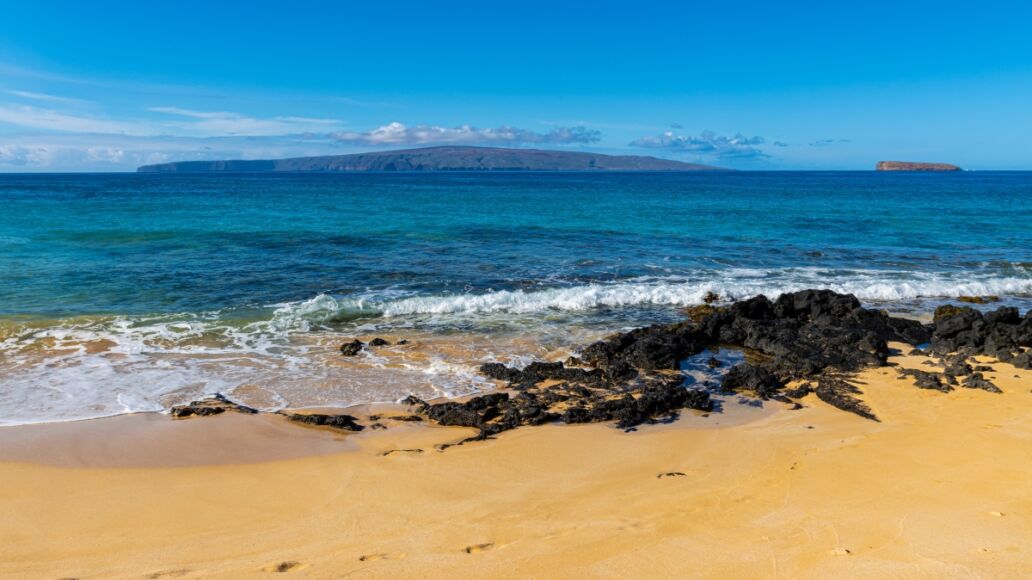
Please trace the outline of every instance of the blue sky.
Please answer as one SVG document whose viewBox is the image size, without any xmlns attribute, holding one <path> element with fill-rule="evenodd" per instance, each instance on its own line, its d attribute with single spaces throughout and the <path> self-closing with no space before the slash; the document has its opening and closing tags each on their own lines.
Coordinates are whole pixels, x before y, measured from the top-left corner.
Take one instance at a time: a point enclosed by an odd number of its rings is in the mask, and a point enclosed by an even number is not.
<svg viewBox="0 0 1032 580">
<path fill-rule="evenodd" d="M 471 2 L 49 2 L 39 0 L 5 5 L 0 23 L 0 171 L 126 171 L 145 163 L 188 159 L 257 158 L 343 153 L 448 143 L 564 149 L 651 155 L 746 169 L 869 169 L 880 159 L 946 161 L 974 169 L 1032 169 L 1032 4 L 991 2 L 713 2 Z"/>
</svg>

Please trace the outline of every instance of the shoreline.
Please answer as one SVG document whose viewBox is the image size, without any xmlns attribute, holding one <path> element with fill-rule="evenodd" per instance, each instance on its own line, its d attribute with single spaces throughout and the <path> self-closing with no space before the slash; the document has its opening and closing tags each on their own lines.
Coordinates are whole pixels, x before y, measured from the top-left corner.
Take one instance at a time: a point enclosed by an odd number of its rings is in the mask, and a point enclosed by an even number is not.
<svg viewBox="0 0 1032 580">
<path fill-rule="evenodd" d="M 263 412 L 253 415 L 229 411 L 208 417 L 173 418 L 168 412 L 144 412 L 69 421 L 0 427 L 0 464 L 20 463 L 69 468 L 172 468 L 211 465 L 257 464 L 319 456 L 355 453 L 373 440 L 391 440 L 427 430 L 426 435 L 438 445 L 453 445 L 477 433 L 475 428 L 438 425 L 428 421 L 407 421 L 402 418 L 412 416 L 407 406 L 393 403 L 377 403 L 343 407 L 327 407 L 286 410 L 292 412 L 354 415 L 363 425 L 379 423 L 386 428 L 355 432 L 293 422 L 280 412 Z M 770 400 L 761 405 L 731 394 L 720 397 L 721 410 L 705 413 L 686 409 L 675 419 L 642 426 L 646 429 L 723 429 L 750 423 L 779 412 L 784 405 Z M 433 402 L 464 401 L 484 393 L 438 400 Z M 578 426 L 557 424 L 551 427 L 572 428 Z M 487 392 L 508 392 L 504 387 Z M 619 432 L 612 424 L 601 424 Z"/>
<path fill-rule="evenodd" d="M 296 572 L 311 578 L 464 575 L 472 565 L 485 577 L 632 576 L 942 577 L 1007 576 L 1032 565 L 1025 539 L 1032 536 L 1032 500 L 1025 490 L 1032 474 L 1028 442 L 1032 440 L 1032 314 L 1004 307 L 985 314 L 968 307 L 941 306 L 930 325 L 863 308 L 854 296 L 809 290 L 771 300 L 760 296 L 725 307 L 706 305 L 687 310 L 683 321 L 631 330 L 587 344 L 563 362 L 534 362 L 520 368 L 485 362 L 477 371 L 499 387 L 467 398 L 425 401 L 411 396 L 399 404 L 269 414 L 217 396 L 173 408 L 172 417 L 153 414 L 0 429 L 0 512 L 9 515 L 0 532 L 0 573 L 29 577 L 231 577 Z M 354 341 L 339 347 L 344 360 L 383 341 Z"/>
<path fill-rule="evenodd" d="M 1022 485 L 1032 477 L 1027 444 L 1032 438 L 1032 373 L 994 362 L 992 375 L 1004 394 L 965 389 L 944 393 L 919 389 L 887 367 L 867 369 L 858 375 L 865 401 L 883 418 L 880 424 L 830 407 L 808 394 L 795 412 L 771 401 L 773 411 L 748 422 L 720 428 L 686 428 L 685 420 L 626 433 L 608 424 L 524 426 L 496 438 L 438 452 L 432 446 L 453 440 L 470 429 L 403 424 L 381 431 L 344 436 L 347 450 L 253 463 L 211 463 L 191 466 L 71 467 L 0 461 L 0 507 L 10 518 L 0 530 L 0 573 L 22 577 L 234 577 L 282 570 L 316 578 L 353 574 L 381 578 L 426 574 L 463 574 L 473 564 L 481 574 L 506 577 L 573 574 L 732 575 L 809 577 L 898 575 L 924 577 L 1007 576 L 1032 564 L 1032 556 L 1023 539 L 1032 536 L 1032 503 Z M 183 434 L 184 427 L 246 439 L 256 425 L 277 417 L 227 415 L 181 420 L 157 417 Z M 334 433 L 282 423 L 287 430 L 276 434 L 308 449 Z M 906 368 L 922 368 L 923 357 L 902 355 L 890 359 Z M 177 438 L 180 450 L 196 453 L 196 439 Z M 148 418 L 145 430 L 161 429 Z"/>
<path fill-rule="evenodd" d="M 433 357 L 443 357 L 441 361 L 469 373 L 478 380 L 483 380 L 475 368 L 481 361 L 472 354 L 486 352 L 496 343 L 489 333 L 479 332 L 467 336 L 450 334 L 438 335 L 424 331 L 392 329 L 385 331 L 368 331 L 339 335 L 330 331 L 323 332 L 314 340 L 318 347 L 320 359 L 312 360 L 331 367 L 392 372 L 400 370 L 429 370 Z M 570 337 L 565 341 L 534 342 L 529 334 L 513 334 L 505 336 L 503 344 L 510 348 L 503 353 L 514 360 L 534 356 L 550 360 L 563 359 L 590 342 L 618 332 L 625 327 L 614 327 L 610 333 L 578 327 L 579 338 Z M 403 394 L 393 400 L 368 400 L 341 405 L 313 404 L 281 407 L 269 405 L 274 392 L 246 382 L 222 393 L 236 401 L 260 408 L 264 412 L 313 412 L 330 409 L 337 413 L 348 413 L 365 408 L 397 405 Z M 45 425 L 56 425 L 149 414 L 168 415 L 172 405 L 188 403 L 190 399 L 177 399 L 162 410 L 121 411 L 103 415 L 29 421 L 19 420 L 6 423 L 0 421 L 0 430 Z M 341 358 L 338 354 L 340 342 L 356 339 L 366 342 L 383 336 L 394 342 L 384 350 L 365 349 L 361 356 Z M 433 401 L 460 400 L 497 391 L 505 388 L 495 384 L 489 388 L 473 387 L 458 390 L 458 394 L 435 397 Z M 111 345 L 103 339 L 77 341 L 65 348 L 84 348 L 88 354 L 104 354 Z M 927 323 L 931 322 L 933 313 L 888 310 L 889 315 Z M 197 390 L 191 396 L 198 399 L 214 395 Z M 416 369 L 416 364 L 424 364 L 428 369 Z M 373 361 L 362 358 L 371 352 Z"/>
</svg>

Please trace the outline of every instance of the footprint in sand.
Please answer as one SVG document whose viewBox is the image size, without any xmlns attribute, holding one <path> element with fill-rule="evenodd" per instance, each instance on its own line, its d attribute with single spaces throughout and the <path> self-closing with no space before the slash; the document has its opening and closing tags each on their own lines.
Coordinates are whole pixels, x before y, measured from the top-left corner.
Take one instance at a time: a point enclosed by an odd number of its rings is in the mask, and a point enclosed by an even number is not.
<svg viewBox="0 0 1032 580">
<path fill-rule="evenodd" d="M 359 561 L 364 562 L 370 562 L 382 560 L 395 560 L 405 558 L 405 553 L 376 553 L 374 554 L 367 554 L 359 557 Z"/>
<path fill-rule="evenodd" d="M 494 543 L 484 543 L 482 544 L 476 544 L 465 547 L 463 551 L 468 554 L 478 553 L 492 549 L 494 547 Z"/>
<path fill-rule="evenodd" d="M 995 517 L 1003 517 L 1005 514 L 1001 512 L 997 511 L 989 511 L 988 514 Z"/>
<path fill-rule="evenodd" d="M 398 453 L 401 454 L 420 454 L 424 452 L 422 449 L 392 449 L 380 453 L 379 456 L 387 456 Z"/>
<path fill-rule="evenodd" d="M 667 472 L 661 473 L 657 475 L 657 479 L 668 477 L 685 477 L 686 475 L 685 473 L 676 471 Z"/>
<path fill-rule="evenodd" d="M 295 561 L 285 561 L 269 565 L 262 568 L 262 572 L 277 573 L 285 573 L 298 571 L 308 567 L 307 564 Z"/>
<path fill-rule="evenodd" d="M 189 573 L 191 571 L 187 569 L 174 569 L 170 570 L 167 570 L 155 572 L 148 575 L 147 576 L 148 579 L 171 578 L 183 576 Z"/>
<path fill-rule="evenodd" d="M 847 556 L 852 553 L 849 549 L 842 547 L 837 547 L 829 551 L 829 554 L 835 556 Z"/>
</svg>

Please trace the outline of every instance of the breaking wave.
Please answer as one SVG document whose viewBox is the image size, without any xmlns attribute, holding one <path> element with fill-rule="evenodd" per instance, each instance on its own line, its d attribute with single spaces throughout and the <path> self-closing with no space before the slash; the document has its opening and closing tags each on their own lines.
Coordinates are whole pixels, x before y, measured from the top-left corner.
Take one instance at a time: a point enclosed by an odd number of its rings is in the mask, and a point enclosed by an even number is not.
<svg viewBox="0 0 1032 580">
<path fill-rule="evenodd" d="M 143 411 L 164 411 L 171 405 L 216 392 L 232 393 L 247 404 L 267 409 L 306 406 L 335 406 L 397 399 L 411 393 L 426 397 L 470 393 L 486 386 L 474 369 L 485 360 L 512 361 L 585 342 L 583 334 L 657 320 L 650 307 L 670 308 L 700 304 L 710 292 L 729 302 L 763 293 L 772 298 L 781 293 L 810 288 L 824 288 L 851 294 L 870 304 L 926 310 L 945 299 L 966 295 L 995 295 L 1028 308 L 1032 303 L 1032 271 L 1023 266 L 1007 270 L 927 273 L 865 270 L 831 270 L 814 268 L 713 270 L 695 275 L 653 277 L 543 288 L 446 295 L 418 295 L 403 289 L 382 290 L 358 296 L 340 297 L 322 294 L 306 300 L 261 308 L 148 316 L 106 316 L 24 321 L 0 320 L 0 425 L 78 419 Z M 369 352 L 343 363 L 336 349 L 342 336 L 381 334 L 410 337 L 420 334 L 419 352 Z M 438 339 L 449 342 L 444 351 L 431 345 Z"/>
<path fill-rule="evenodd" d="M 772 298 L 783 293 L 812 288 L 822 288 L 855 295 L 861 300 L 873 303 L 900 303 L 931 299 L 945 299 L 963 296 L 1032 296 L 1032 270 L 1025 276 L 998 276 L 967 273 L 920 273 L 897 271 L 832 271 L 821 269 L 796 268 L 773 270 L 737 269 L 704 278 L 675 277 L 641 278 L 611 283 L 597 283 L 531 291 L 509 290 L 472 294 L 417 296 L 390 299 L 364 298 L 337 298 L 327 295 L 320 295 L 310 300 L 284 305 L 276 312 L 276 320 L 282 324 L 306 325 L 375 316 L 394 318 L 418 315 L 477 314 L 511 313 L 526 314 L 552 310 L 573 312 L 602 308 L 616 308 L 638 306 L 667 306 L 680 307 L 700 304 L 712 292 L 727 302 L 764 294 Z"/>
</svg>

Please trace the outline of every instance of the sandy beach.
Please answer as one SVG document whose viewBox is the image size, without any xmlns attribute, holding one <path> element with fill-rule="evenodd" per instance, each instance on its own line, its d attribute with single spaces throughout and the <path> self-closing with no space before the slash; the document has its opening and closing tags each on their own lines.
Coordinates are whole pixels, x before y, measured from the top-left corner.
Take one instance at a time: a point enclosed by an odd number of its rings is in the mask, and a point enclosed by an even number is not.
<svg viewBox="0 0 1032 580">
<path fill-rule="evenodd" d="M 24 578 L 260 577 L 273 572 L 313 578 L 366 577 L 874 577 L 929 578 L 1018 577 L 1032 565 L 1029 482 L 1032 478 L 1032 373 L 997 362 L 991 375 L 1003 394 L 961 388 L 948 394 L 918 389 L 887 366 L 859 374 L 863 397 L 882 420 L 878 423 L 829 407 L 810 394 L 798 411 L 770 401 L 761 409 L 731 405 L 707 418 L 688 410 L 680 421 L 625 433 L 609 424 L 525 427 L 490 440 L 437 451 L 435 445 L 467 437 L 473 430 L 396 422 L 385 430 L 352 435 L 290 425 L 278 417 L 233 414 L 177 421 L 157 415 L 0 429 L 0 576 Z M 923 357 L 899 356 L 889 362 L 922 369 Z"/>
</svg>

